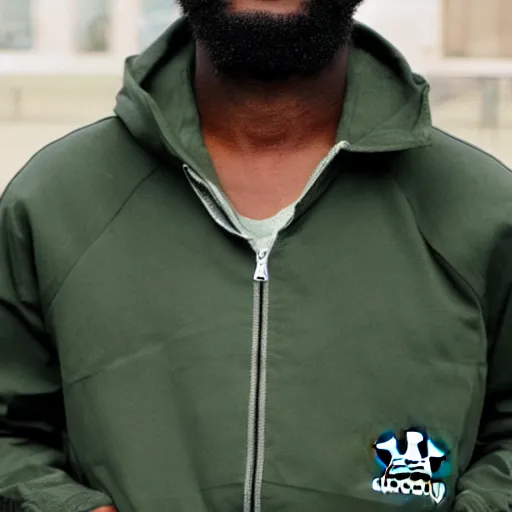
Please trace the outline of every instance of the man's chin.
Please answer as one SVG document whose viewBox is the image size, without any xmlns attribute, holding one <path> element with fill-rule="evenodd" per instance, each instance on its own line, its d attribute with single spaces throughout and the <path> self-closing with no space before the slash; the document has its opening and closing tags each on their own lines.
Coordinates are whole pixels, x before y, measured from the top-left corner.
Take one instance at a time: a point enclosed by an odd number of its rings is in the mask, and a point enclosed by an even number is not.
<svg viewBox="0 0 512 512">
<path fill-rule="evenodd" d="M 283 15 L 266 11 L 257 11 L 229 13 L 226 9 L 227 3 L 223 0 L 212 0 L 205 5 L 201 0 L 180 0 L 187 14 L 196 39 L 203 47 L 217 69 L 222 74 L 249 78 L 262 81 L 282 81 L 294 76 L 313 75 L 330 63 L 350 38 L 355 10 L 361 0 L 308 0 L 307 4 L 298 0 L 266 0 L 239 0 L 231 5 L 240 8 L 266 4 L 285 5 L 289 8 L 306 5 L 306 9 L 293 14 Z"/>
<path fill-rule="evenodd" d="M 257 50 L 248 53 L 247 48 L 251 46 L 242 42 L 237 46 L 226 47 L 224 51 L 219 47 L 214 49 L 206 47 L 205 48 L 218 72 L 230 78 L 245 79 L 267 83 L 284 82 L 292 78 L 311 77 L 319 74 L 335 57 L 341 48 L 341 44 L 319 55 L 317 47 L 313 45 L 300 44 L 300 52 L 295 55 L 278 49 L 273 45 L 265 44 L 260 45 Z"/>
<path fill-rule="evenodd" d="M 308 0 L 230 0 L 226 8 L 226 12 L 231 13 L 262 13 L 275 16 L 284 15 L 291 15 L 306 11 Z"/>
</svg>

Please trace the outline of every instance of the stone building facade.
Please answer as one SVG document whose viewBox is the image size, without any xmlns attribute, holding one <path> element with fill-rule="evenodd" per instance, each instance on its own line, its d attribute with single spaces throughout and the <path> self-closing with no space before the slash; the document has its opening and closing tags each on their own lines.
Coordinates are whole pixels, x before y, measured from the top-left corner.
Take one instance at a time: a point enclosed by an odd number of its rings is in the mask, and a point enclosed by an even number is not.
<svg viewBox="0 0 512 512">
<path fill-rule="evenodd" d="M 136 53 L 149 44 L 180 12 L 171 0 L 0 0 L 0 73 L 18 72 L 57 71 L 104 73 L 119 72 L 125 55 Z M 359 12 L 359 18 L 373 26 L 396 44 L 407 56 L 416 68 L 449 68 L 474 69 L 481 68 L 502 73 L 512 67 L 512 0 L 366 0 Z"/>
</svg>

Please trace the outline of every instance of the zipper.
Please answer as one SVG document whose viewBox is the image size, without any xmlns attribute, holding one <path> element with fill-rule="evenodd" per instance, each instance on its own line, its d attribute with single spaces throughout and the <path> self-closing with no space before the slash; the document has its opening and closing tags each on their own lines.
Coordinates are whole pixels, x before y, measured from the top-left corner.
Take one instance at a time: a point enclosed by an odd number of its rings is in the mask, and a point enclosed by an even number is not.
<svg viewBox="0 0 512 512">
<path fill-rule="evenodd" d="M 263 250 L 256 253 L 256 267 L 254 275 L 254 282 L 268 282 L 269 278 L 268 266 L 268 262 L 270 250 Z"/>
<path fill-rule="evenodd" d="M 246 241 L 255 249 L 256 259 L 253 280 L 253 313 L 250 386 L 247 433 L 246 467 L 243 512 L 262 512 L 262 490 L 265 459 L 265 437 L 266 413 L 268 333 L 269 313 L 269 271 L 268 266 L 270 254 L 280 233 L 291 224 L 294 215 L 276 236 L 266 250 L 256 250 L 253 241 L 245 235 L 231 206 L 221 192 L 212 184 L 204 180 L 187 164 L 183 164 L 183 169 L 192 187 L 215 222 L 226 231 Z M 297 205 L 301 204 L 307 194 L 324 174 L 325 170 L 341 150 L 350 151 L 350 143 L 343 141 L 334 146 L 312 175 L 304 192 L 298 200 Z"/>
<path fill-rule="evenodd" d="M 268 265 L 270 253 L 276 241 L 276 237 L 268 249 L 256 252 L 256 266 L 254 274 L 252 355 L 251 360 L 251 384 L 249 404 L 247 457 L 244 496 L 244 507 L 243 512 L 262 512 L 262 491 L 265 460 L 265 443 L 267 375 L 268 334 L 269 312 L 269 274 Z M 298 200 L 297 205 L 301 203 L 307 193 L 323 175 L 326 168 L 341 150 L 349 150 L 350 144 L 345 140 L 336 145 L 322 161 L 313 174 L 304 192 Z M 283 230 L 293 221 L 292 217 Z"/>
<path fill-rule="evenodd" d="M 258 251 L 256 255 L 256 266 L 253 279 L 253 322 L 251 368 L 251 382 L 249 404 L 248 427 L 248 438 L 246 472 L 244 495 L 244 512 L 261 512 L 262 485 L 265 459 L 265 436 L 266 394 L 269 305 L 269 279 L 268 262 L 272 246 L 269 249 Z"/>
<path fill-rule="evenodd" d="M 229 205 L 217 188 L 206 182 L 187 164 L 183 164 L 182 168 L 189 183 L 205 207 L 207 211 L 216 223 L 225 230 L 234 235 L 247 240 L 241 231 L 236 227 L 236 218 L 232 213 Z"/>
</svg>

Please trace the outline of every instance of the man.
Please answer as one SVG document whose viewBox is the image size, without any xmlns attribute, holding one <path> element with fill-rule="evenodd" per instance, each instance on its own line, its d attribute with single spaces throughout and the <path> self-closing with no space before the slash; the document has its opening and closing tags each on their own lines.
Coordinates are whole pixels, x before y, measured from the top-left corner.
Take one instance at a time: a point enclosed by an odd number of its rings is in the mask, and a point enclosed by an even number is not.
<svg viewBox="0 0 512 512">
<path fill-rule="evenodd" d="M 40 152 L 13 181 L 1 200 L 0 229 L 0 492 L 3 510 L 87 512 L 97 509 L 125 512 L 368 512 L 436 510 L 466 512 L 507 511 L 512 505 L 512 262 L 512 175 L 492 157 L 431 127 L 426 81 L 412 73 L 400 54 L 376 34 L 352 22 L 359 0 L 181 0 L 186 15 L 144 54 L 129 60 L 115 116 L 71 134 Z"/>
</svg>

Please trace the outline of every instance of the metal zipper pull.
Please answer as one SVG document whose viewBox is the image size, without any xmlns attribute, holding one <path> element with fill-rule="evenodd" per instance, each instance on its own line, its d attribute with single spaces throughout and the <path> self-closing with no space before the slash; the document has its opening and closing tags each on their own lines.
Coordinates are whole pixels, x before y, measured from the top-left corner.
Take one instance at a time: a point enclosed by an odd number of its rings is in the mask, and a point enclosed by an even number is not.
<svg viewBox="0 0 512 512">
<path fill-rule="evenodd" d="M 269 279 L 268 264 L 268 260 L 270 252 L 269 250 L 265 250 L 257 252 L 256 257 L 256 269 L 254 275 L 254 281 L 261 282 L 267 282 Z"/>
</svg>

